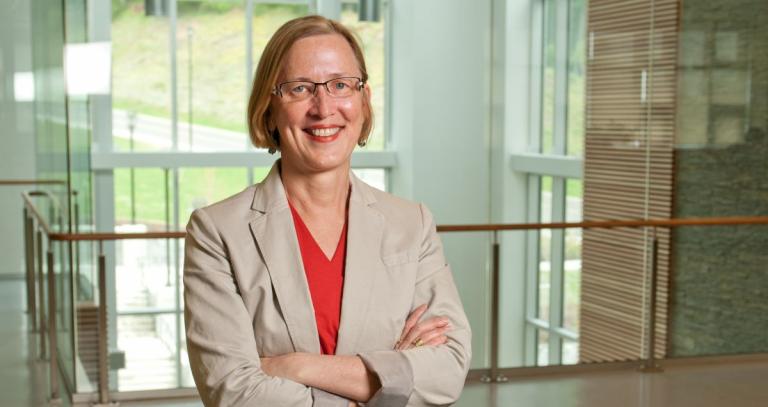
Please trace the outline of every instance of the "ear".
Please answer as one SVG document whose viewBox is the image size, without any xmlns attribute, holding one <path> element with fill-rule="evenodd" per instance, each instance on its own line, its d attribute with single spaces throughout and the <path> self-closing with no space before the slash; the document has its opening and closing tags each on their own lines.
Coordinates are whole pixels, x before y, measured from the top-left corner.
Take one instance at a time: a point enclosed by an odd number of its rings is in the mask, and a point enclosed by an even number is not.
<svg viewBox="0 0 768 407">
<path fill-rule="evenodd" d="M 368 83 L 366 82 L 363 88 L 363 92 L 364 100 L 366 104 L 370 105 L 371 101 L 371 89 Z"/>
</svg>

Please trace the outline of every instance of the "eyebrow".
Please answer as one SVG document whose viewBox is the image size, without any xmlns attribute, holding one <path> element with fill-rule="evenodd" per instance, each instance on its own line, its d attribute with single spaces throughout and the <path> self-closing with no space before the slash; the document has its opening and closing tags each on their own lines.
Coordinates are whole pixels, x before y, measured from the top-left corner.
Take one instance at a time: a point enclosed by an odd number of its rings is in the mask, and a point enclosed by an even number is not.
<svg viewBox="0 0 768 407">
<path fill-rule="evenodd" d="M 343 73 L 332 73 L 329 75 L 330 79 L 333 79 L 341 77 L 359 77 L 353 74 Z M 306 81 L 315 83 L 311 78 L 301 76 L 303 77 L 292 78 L 294 79 L 288 79 L 282 82 Z"/>
</svg>

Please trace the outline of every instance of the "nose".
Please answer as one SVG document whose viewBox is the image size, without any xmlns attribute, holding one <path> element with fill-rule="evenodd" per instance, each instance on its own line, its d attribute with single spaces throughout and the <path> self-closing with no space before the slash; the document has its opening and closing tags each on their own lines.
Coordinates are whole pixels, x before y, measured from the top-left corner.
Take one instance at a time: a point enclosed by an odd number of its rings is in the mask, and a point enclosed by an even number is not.
<svg viewBox="0 0 768 407">
<path fill-rule="evenodd" d="M 317 86 L 314 94 L 311 100 L 312 104 L 308 114 L 322 118 L 330 116 L 333 112 L 334 103 L 327 90 L 322 86 Z"/>
</svg>

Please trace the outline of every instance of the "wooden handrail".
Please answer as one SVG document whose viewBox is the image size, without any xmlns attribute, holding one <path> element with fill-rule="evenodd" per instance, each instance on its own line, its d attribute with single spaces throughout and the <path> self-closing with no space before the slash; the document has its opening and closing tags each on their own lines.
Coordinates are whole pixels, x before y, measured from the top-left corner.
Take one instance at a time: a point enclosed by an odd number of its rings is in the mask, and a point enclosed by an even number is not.
<svg viewBox="0 0 768 407">
<path fill-rule="evenodd" d="M 42 215 L 39 212 L 33 203 L 32 204 L 31 196 L 35 196 L 39 195 L 38 191 L 34 191 L 30 192 L 26 192 L 22 193 L 22 197 L 25 206 L 29 211 L 32 217 L 36 218 L 37 222 L 42 229 L 45 234 L 49 237 L 53 235 L 52 231 Z"/>
<path fill-rule="evenodd" d="M 652 219 L 644 220 L 637 219 L 615 220 L 587 221 L 578 222 L 507 224 L 486 224 L 442 225 L 437 227 L 438 232 L 498 231 L 522 230 L 558 229 L 581 228 L 585 229 L 594 228 L 644 227 L 667 227 L 672 228 L 686 226 L 720 226 L 754 224 L 768 224 L 768 216 L 752 216 L 748 217 L 727 217 L 693 218 Z"/>
<path fill-rule="evenodd" d="M 746 216 L 740 217 L 685 218 L 681 219 L 654 219 L 642 220 L 636 219 L 549 223 L 492 224 L 471 224 L 441 225 L 437 226 L 437 232 L 491 232 L 519 230 L 565 229 L 574 228 L 588 229 L 595 228 L 612 228 L 667 227 L 672 228 L 688 226 L 721 226 L 744 225 L 768 225 L 768 216 Z M 183 238 L 187 235 L 185 231 L 129 233 L 53 233 L 31 200 L 30 193 L 26 192 L 21 194 L 26 206 L 48 236 L 51 241 L 102 241 L 148 239 L 160 239 Z"/>
</svg>

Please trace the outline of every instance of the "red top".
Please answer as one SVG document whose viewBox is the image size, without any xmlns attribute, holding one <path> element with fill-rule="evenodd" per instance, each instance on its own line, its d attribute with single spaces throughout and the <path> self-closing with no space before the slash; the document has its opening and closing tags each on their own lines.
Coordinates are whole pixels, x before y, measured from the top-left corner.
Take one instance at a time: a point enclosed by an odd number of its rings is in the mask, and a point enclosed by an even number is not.
<svg viewBox="0 0 768 407">
<path fill-rule="evenodd" d="M 333 258 L 329 260 L 316 241 L 294 208 L 289 204 L 291 210 L 313 305 L 322 354 L 335 355 L 340 319 L 345 262 L 347 225 L 345 221 Z"/>
</svg>

